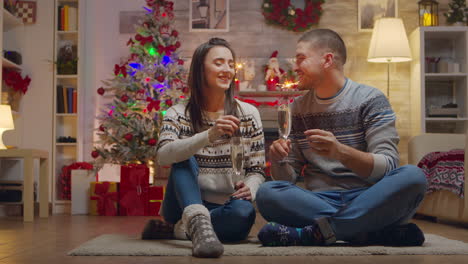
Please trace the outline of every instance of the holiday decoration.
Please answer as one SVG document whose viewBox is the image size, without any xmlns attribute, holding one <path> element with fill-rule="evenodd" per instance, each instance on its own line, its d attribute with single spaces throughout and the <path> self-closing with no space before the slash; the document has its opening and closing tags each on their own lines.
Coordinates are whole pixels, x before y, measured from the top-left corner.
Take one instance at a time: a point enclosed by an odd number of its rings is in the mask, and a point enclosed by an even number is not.
<svg viewBox="0 0 468 264">
<path fill-rule="evenodd" d="M 124 215 L 141 216 L 148 215 L 148 199 L 149 177 L 149 170 L 147 166 L 143 164 L 132 164 L 125 166 L 121 166 L 119 200 L 119 215 Z"/>
<path fill-rule="evenodd" d="M 2 76 L 4 76 L 2 78 L 6 85 L 12 88 L 15 92 L 19 92 L 23 94 L 25 94 L 27 91 L 30 84 L 31 80 L 27 74 L 25 78 L 21 78 L 21 73 L 17 71 L 13 70 L 10 70 L 6 68 L 3 68 Z"/>
<path fill-rule="evenodd" d="M 70 200 L 71 198 L 71 171 L 80 169 L 87 170 L 92 170 L 94 166 L 89 163 L 85 162 L 76 162 L 66 166 L 62 167 L 61 174 L 60 173 L 59 188 L 61 189 L 58 193 L 62 194 L 61 195 L 61 199 L 66 200 Z"/>
<path fill-rule="evenodd" d="M 451 24 L 457 23 L 461 23 L 461 25 L 467 25 L 468 9 L 466 6 L 466 1 L 464 0 L 452 0 L 452 2 L 448 4 L 450 8 L 444 15 L 446 18 L 448 23 Z"/>
<path fill-rule="evenodd" d="M 94 153 L 96 170 L 102 168 L 104 163 L 122 164 L 139 163 L 148 164 L 148 161 L 156 160 L 156 146 L 162 117 L 169 107 L 186 99 L 188 90 L 185 83 L 186 75 L 182 60 L 179 56 L 177 51 L 181 45 L 178 39 L 179 34 L 173 27 L 173 2 L 162 0 L 147 0 L 146 13 L 142 19 L 140 24 L 136 25 L 136 35 L 126 42 L 130 52 L 127 60 L 114 66 L 112 79 L 104 81 L 104 85 L 97 90 L 99 95 L 114 96 L 114 100 L 102 108 L 102 114 L 98 116 L 99 124 L 96 130 L 99 140 L 94 150 L 98 155 Z"/>
<path fill-rule="evenodd" d="M 296 32 L 302 32 L 307 30 L 314 25 L 318 25 L 322 10 L 321 4 L 325 2 L 325 0 L 304 0 L 305 4 L 305 8 L 303 9 L 294 7 L 290 0 L 264 0 L 262 5 L 263 13 L 267 23 L 279 26 L 288 30 Z"/>
<path fill-rule="evenodd" d="M 118 186 L 118 182 L 90 182 L 90 208 L 89 213 L 90 215 L 113 216 L 117 216 Z"/>
<path fill-rule="evenodd" d="M 269 91 L 274 91 L 276 90 L 276 86 L 280 83 L 283 75 L 285 73 L 284 70 L 279 67 L 279 62 L 277 57 L 278 53 L 278 51 L 274 51 L 271 56 L 267 65 L 266 64 L 265 73 L 265 80 L 267 87 Z"/>
<path fill-rule="evenodd" d="M 160 211 L 164 197 L 165 191 L 165 186 L 150 186 L 149 189 L 148 198 L 149 196 L 148 205 L 148 215 L 153 216 L 160 216 Z"/>
</svg>

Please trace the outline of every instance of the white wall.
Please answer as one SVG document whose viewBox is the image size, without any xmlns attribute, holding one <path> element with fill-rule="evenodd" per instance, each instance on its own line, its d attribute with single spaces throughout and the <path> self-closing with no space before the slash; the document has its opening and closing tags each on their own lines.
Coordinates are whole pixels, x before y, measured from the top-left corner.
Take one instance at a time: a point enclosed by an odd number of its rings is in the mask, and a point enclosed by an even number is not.
<svg viewBox="0 0 468 264">
<path fill-rule="evenodd" d="M 129 38 L 134 36 L 131 34 L 120 35 L 119 30 L 119 11 L 142 11 L 145 4 L 145 0 L 89 0 L 86 1 L 85 14 L 84 36 L 85 44 L 83 56 L 85 68 L 85 82 L 83 86 L 86 90 L 84 100 L 86 104 L 84 115 L 86 118 L 84 121 L 84 137 L 83 158 L 86 162 L 92 159 L 90 155 L 93 147 L 93 129 L 99 126 L 95 121 L 94 117 L 100 113 L 100 108 L 106 103 L 106 98 L 98 95 L 95 90 L 102 85 L 101 81 L 112 77 L 114 65 L 120 62 L 120 58 L 129 55 L 129 50 L 126 44 Z"/>
</svg>

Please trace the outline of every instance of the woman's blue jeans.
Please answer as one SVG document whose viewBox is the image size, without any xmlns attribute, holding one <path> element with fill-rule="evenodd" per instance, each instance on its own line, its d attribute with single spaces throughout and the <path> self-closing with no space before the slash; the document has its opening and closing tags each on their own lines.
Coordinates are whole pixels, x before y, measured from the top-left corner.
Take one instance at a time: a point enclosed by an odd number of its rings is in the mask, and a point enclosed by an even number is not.
<svg viewBox="0 0 468 264">
<path fill-rule="evenodd" d="M 202 201 L 200 189 L 198 183 L 198 164 L 193 156 L 189 159 L 172 165 L 172 166 L 162 207 L 163 216 L 166 221 L 174 224 L 181 219 L 184 207 L 194 204 L 203 204 L 210 212 L 211 219 L 214 230 L 221 241 L 238 241 L 246 239 L 255 220 L 256 215 L 254 207 L 250 201 L 232 199 L 225 202 L 225 204 L 216 204 Z"/>
<path fill-rule="evenodd" d="M 418 167 L 411 165 L 405 165 L 390 172 L 374 185 L 370 187 L 343 191 L 310 191 L 299 187 L 287 181 L 273 181 L 262 184 L 257 193 L 257 207 L 262 216 L 268 221 L 276 222 L 287 226 L 302 227 L 309 225 L 316 219 L 326 219 L 329 225 L 326 229 L 331 229 L 337 240 L 350 240 L 360 233 L 376 231 L 388 226 L 402 224 L 410 220 L 424 196 L 427 186 L 427 182 L 424 174 Z"/>
</svg>

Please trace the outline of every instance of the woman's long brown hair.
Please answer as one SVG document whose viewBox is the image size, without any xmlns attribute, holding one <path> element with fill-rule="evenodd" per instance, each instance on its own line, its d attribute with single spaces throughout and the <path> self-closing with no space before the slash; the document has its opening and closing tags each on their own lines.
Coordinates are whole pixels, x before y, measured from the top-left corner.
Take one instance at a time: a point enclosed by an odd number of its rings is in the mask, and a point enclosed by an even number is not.
<svg viewBox="0 0 468 264">
<path fill-rule="evenodd" d="M 190 98 L 185 110 L 186 113 L 189 113 L 193 129 L 195 133 L 201 132 L 203 125 L 203 115 L 202 110 L 205 105 L 206 100 L 209 100 L 207 95 L 203 95 L 203 85 L 206 84 L 205 71 L 204 63 L 206 56 L 210 49 L 216 46 L 220 46 L 228 48 L 231 52 L 235 63 L 235 54 L 232 48 L 226 40 L 219 38 L 211 38 L 208 42 L 201 44 L 195 51 L 192 58 L 188 80 L 188 86 L 190 90 Z M 234 76 L 229 88 L 225 92 L 224 111 L 226 115 L 233 115 L 237 117 L 239 116 L 237 111 L 238 105 L 234 98 L 234 89 L 235 85 L 234 80 L 235 76 Z"/>
</svg>

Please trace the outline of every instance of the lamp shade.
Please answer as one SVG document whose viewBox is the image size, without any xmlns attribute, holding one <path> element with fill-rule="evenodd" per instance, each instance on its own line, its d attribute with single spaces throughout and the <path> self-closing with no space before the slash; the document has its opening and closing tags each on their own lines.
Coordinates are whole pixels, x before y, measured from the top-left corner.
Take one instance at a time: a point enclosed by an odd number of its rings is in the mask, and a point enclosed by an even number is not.
<svg viewBox="0 0 468 264">
<path fill-rule="evenodd" d="M 407 37 L 403 22 L 400 18 L 381 18 L 375 22 L 374 28 L 372 34 L 368 55 L 368 61 L 371 62 L 382 63 L 411 61 L 411 54 Z"/>
<path fill-rule="evenodd" d="M 8 105 L 0 105 L 0 129 L 7 130 L 9 130 L 14 129 L 14 124 L 11 111 L 11 107 Z"/>
</svg>

